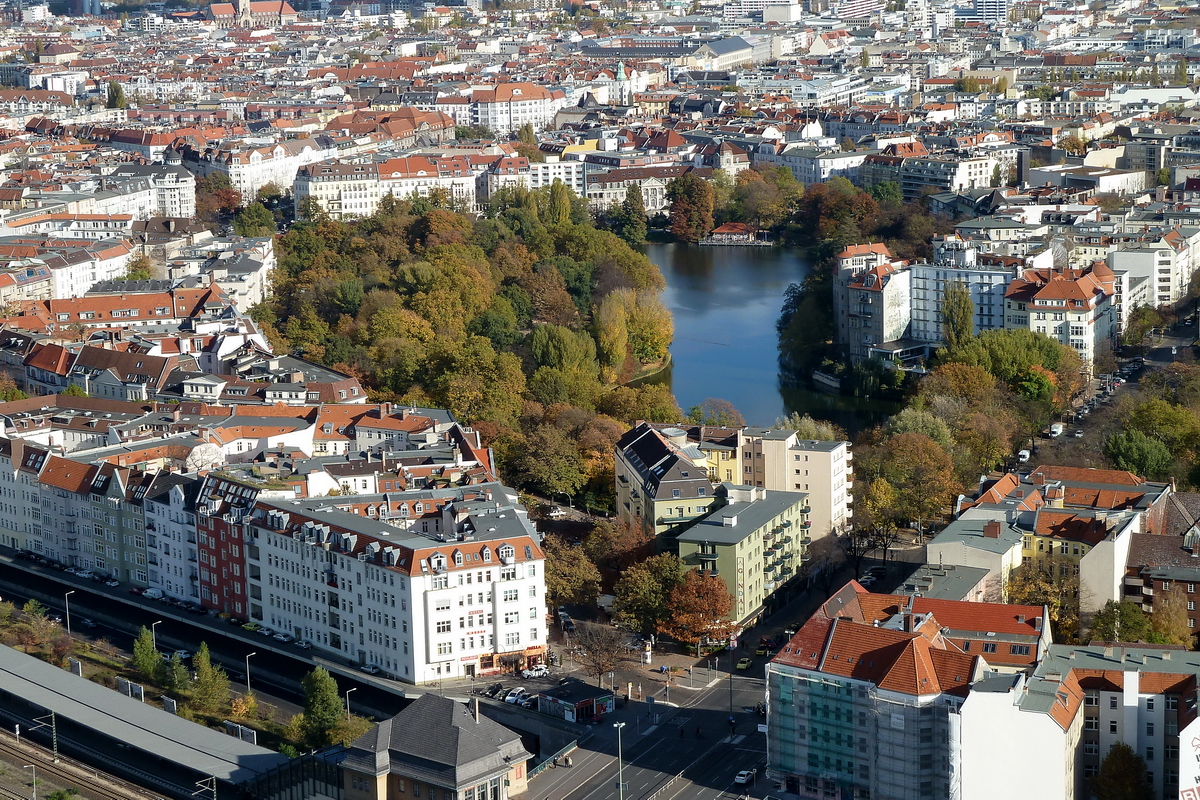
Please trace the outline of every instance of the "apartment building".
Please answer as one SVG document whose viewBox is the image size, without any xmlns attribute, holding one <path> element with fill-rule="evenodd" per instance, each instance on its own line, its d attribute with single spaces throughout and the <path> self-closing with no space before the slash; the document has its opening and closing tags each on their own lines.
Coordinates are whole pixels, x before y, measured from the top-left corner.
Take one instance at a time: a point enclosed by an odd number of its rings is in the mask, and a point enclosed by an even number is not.
<svg viewBox="0 0 1200 800">
<path fill-rule="evenodd" d="M 863 285 L 860 276 L 871 270 L 877 270 L 877 282 L 881 277 L 895 275 L 904 264 L 894 260 L 886 245 L 882 243 L 851 245 L 837 255 L 837 266 L 834 277 L 833 298 L 833 308 L 835 323 L 835 342 L 849 347 L 852 335 L 850 326 L 851 312 L 851 284 Z M 877 288 L 872 289 L 877 293 L 882 293 L 887 283 L 879 283 Z M 861 313 L 862 300 L 860 292 L 855 301 Z M 872 328 L 879 327 L 881 336 L 883 325 L 872 324 Z M 856 333 L 854 337 L 861 343 L 862 337 Z"/>
<path fill-rule="evenodd" d="M 146 541 L 147 569 L 146 581 L 149 586 L 160 590 L 168 597 L 200 604 L 199 561 L 198 556 L 196 502 L 202 482 L 197 478 L 167 472 L 141 473 L 135 484 L 134 494 L 141 497 Z"/>
<path fill-rule="evenodd" d="M 528 83 L 511 82 L 498 84 L 495 88 L 473 90 L 469 100 L 470 124 L 484 126 L 502 135 L 516 133 L 524 124 L 530 124 L 536 132 L 551 124 L 557 111 L 566 105 L 566 97 L 562 91 Z"/>
<path fill-rule="evenodd" d="M 707 571 L 723 580 L 732 599 L 732 620 L 747 629 L 786 600 L 786 595 L 775 592 L 799 574 L 808 558 L 807 547 L 812 540 L 807 497 L 804 493 L 728 485 L 720 487 L 725 500 L 724 504 L 696 522 L 677 536 L 679 556 L 688 567 Z"/>
<path fill-rule="evenodd" d="M 1046 335 L 1074 349 L 1087 365 L 1091 365 L 1098 354 L 1115 346 L 1117 331 L 1117 315 L 1114 302 L 1115 284 L 1112 270 L 1101 261 L 1083 270 L 1065 269 L 1041 269 L 1027 270 L 1009 283 L 1004 295 L 1004 328 L 1023 329 Z"/>
<path fill-rule="evenodd" d="M 794 430 L 748 427 L 739 431 L 739 447 L 742 471 L 741 483 L 776 491 L 804 493 L 808 499 L 808 518 L 815 539 L 848 528 L 852 516 L 853 458 L 848 441 L 820 441 L 801 439 Z"/>
<path fill-rule="evenodd" d="M 1149 646 L 1119 643 L 1094 643 L 1090 645 L 1051 645 L 1033 672 L 976 682 L 961 709 L 962 749 L 961 768 L 964 796 L 984 800 L 1027 796 L 1057 800 L 1080 800 L 1090 796 L 1088 784 L 1114 743 L 1125 743 L 1146 760 L 1154 797 L 1173 798 L 1180 796 L 1181 768 L 1191 786 L 1190 748 L 1180 757 L 1180 733 L 1196 720 L 1196 695 L 1200 661 L 1195 653 L 1176 646 Z M 1011 769 L 1019 761 L 1021 769 Z"/>
<path fill-rule="evenodd" d="M 465 209 L 476 208 L 476 182 L 484 166 L 477 166 L 465 155 L 446 157 L 428 157 L 410 156 L 373 163 L 355 163 L 323 162 L 298 168 L 292 186 L 298 204 L 311 197 L 334 219 L 351 219 L 369 216 L 375 213 L 384 198 L 405 199 L 413 196 L 428 197 L 435 191 L 445 192 Z"/>
<path fill-rule="evenodd" d="M 544 661 L 547 640 L 544 559 L 537 536 L 510 489 L 493 484 L 464 490 L 280 501 L 259 499 L 251 516 L 246 562 L 249 569 L 250 617 L 313 643 L 314 650 L 335 653 L 378 668 L 396 679 L 415 683 L 496 673 Z"/>
<path fill-rule="evenodd" d="M 1171 304 L 1177 302 L 1187 294 L 1192 276 L 1200 265 L 1200 230 L 1176 228 L 1165 233 L 1156 240 L 1124 244 L 1108 255 L 1108 263 L 1113 272 L 1124 275 L 1127 282 L 1141 278 L 1149 283 L 1153 305 Z M 1131 312 L 1133 306 L 1126 302 Z"/>
<path fill-rule="evenodd" d="M 856 361 L 872 357 L 876 347 L 897 343 L 909 333 L 912 320 L 912 272 L 885 263 L 861 272 L 853 278 L 844 289 L 849 299 L 844 319 L 838 319 L 838 331 L 844 333 L 841 339 L 851 359 Z"/>
<path fill-rule="evenodd" d="M 195 198 L 196 194 L 195 176 L 190 172 L 179 166 L 121 164 L 108 175 L 114 178 L 134 178 L 148 181 L 154 193 L 156 215 L 175 218 L 189 218 L 195 216 L 196 210 Z"/>
<path fill-rule="evenodd" d="M 1197 609 L 1197 589 L 1200 585 L 1200 534 L 1190 531 L 1181 537 L 1167 534 L 1134 533 L 1127 552 L 1123 584 L 1123 593 L 1116 598 L 1138 604 L 1146 613 L 1152 613 L 1162 597 L 1176 589 L 1185 593 L 1188 628 L 1196 630 L 1200 623 L 1200 613 Z"/>
<path fill-rule="evenodd" d="M 915 613 L 902 597 L 898 609 L 886 609 L 893 598 L 871 595 L 853 581 L 834 595 L 801 628 L 767 666 L 767 776 L 802 798 L 837 797 L 884 797 L 894 800 L 917 800 L 928 797 L 963 798 L 959 714 L 973 682 L 985 676 L 986 656 L 963 652 L 943 635 L 935 613 Z"/>
<path fill-rule="evenodd" d="M 657 426 L 641 423 L 621 437 L 615 447 L 615 476 L 617 516 L 622 522 L 640 528 L 656 537 L 660 549 L 673 549 L 673 537 L 689 523 L 704 516 L 721 502 L 716 493 L 707 455 L 691 442 L 685 429 L 673 426 Z M 731 474 L 736 452 L 725 448 L 723 452 Z"/>
<path fill-rule="evenodd" d="M 489 198 L 502 189 L 519 186 L 526 189 L 545 189 L 559 181 L 579 197 L 590 196 L 588 183 L 589 169 L 585 161 L 573 159 L 564 160 L 556 156 L 546 156 L 543 162 L 530 161 L 523 156 L 511 156 L 494 159 L 486 169 L 478 173 L 476 193 L 482 198 Z M 624 192 L 620 199 L 624 200 Z"/>
<path fill-rule="evenodd" d="M 197 584 L 200 606 L 243 619 L 250 615 L 250 592 L 246 585 L 251 572 L 247 567 L 248 519 L 252 506 L 262 493 L 262 489 L 219 473 L 211 473 L 203 479 L 196 501 L 196 553 L 200 564 L 190 564 L 187 574 L 189 585 Z M 273 493 L 277 496 L 287 494 L 278 490 Z"/>
</svg>

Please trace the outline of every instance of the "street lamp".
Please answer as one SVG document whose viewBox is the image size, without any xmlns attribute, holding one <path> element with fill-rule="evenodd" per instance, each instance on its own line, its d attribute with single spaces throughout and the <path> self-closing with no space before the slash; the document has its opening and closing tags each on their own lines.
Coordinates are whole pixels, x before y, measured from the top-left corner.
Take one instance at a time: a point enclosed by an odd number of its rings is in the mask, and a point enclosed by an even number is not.
<svg viewBox="0 0 1200 800">
<path fill-rule="evenodd" d="M 250 678 L 249 659 L 253 656 L 257 655 L 256 651 L 245 656 L 245 672 L 247 692 L 248 694 L 250 691 Z"/>
<path fill-rule="evenodd" d="M 152 638 L 152 644 L 155 650 L 157 650 L 156 630 L 155 629 L 157 625 L 162 623 L 162 620 L 154 622 L 151 626 Z"/>
<path fill-rule="evenodd" d="M 618 782 L 619 800 L 624 800 L 623 766 L 622 753 L 622 737 L 621 730 L 625 727 L 626 723 L 622 722 L 613 723 L 613 727 L 617 729 L 618 739 Z"/>
<path fill-rule="evenodd" d="M 27 768 L 32 770 L 32 800 L 37 800 L 37 788 L 36 765 L 25 765 L 21 768 L 25 769 Z"/>
<path fill-rule="evenodd" d="M 69 590 L 64 594 L 66 627 L 69 641 L 72 638 L 70 620 L 69 596 L 75 592 L 75 590 Z"/>
<path fill-rule="evenodd" d="M 345 694 L 346 710 L 347 719 L 351 716 L 350 705 L 350 693 L 356 690 L 357 687 L 354 687 L 347 690 Z"/>
<path fill-rule="evenodd" d="M 572 495 L 566 492 L 561 492 L 557 491 L 555 492 L 551 492 L 551 498 L 557 494 L 562 494 L 568 497 L 568 507 L 573 509 L 573 500 Z"/>
</svg>

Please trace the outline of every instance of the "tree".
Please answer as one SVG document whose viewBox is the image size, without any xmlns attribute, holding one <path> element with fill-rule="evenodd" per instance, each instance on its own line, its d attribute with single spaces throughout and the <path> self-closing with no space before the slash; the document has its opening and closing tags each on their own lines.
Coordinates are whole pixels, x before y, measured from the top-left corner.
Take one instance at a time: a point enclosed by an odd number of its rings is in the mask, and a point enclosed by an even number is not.
<svg viewBox="0 0 1200 800">
<path fill-rule="evenodd" d="M 630 185 L 627 189 L 626 195 L 621 205 L 621 223 L 617 232 L 619 236 L 631 245 L 639 245 L 645 242 L 647 230 L 647 218 L 641 186 L 635 183 Z"/>
<path fill-rule="evenodd" d="M 740 428 L 746 425 L 744 418 L 730 402 L 719 398 L 706 398 L 701 404 L 690 408 L 687 413 L 688 420 L 694 424 L 727 428 Z"/>
<path fill-rule="evenodd" d="M 459 125 L 455 129 L 455 138 L 461 140 L 491 140 L 496 138 L 495 132 L 485 126 L 480 125 L 464 126 Z"/>
<path fill-rule="evenodd" d="M 1150 624 L 1156 643 L 1180 645 L 1192 645 L 1192 631 L 1188 628 L 1187 597 L 1181 586 L 1175 584 L 1169 591 L 1156 593 L 1154 600 L 1154 607 Z"/>
<path fill-rule="evenodd" d="M 834 583 L 841 569 L 847 563 L 847 554 L 841 543 L 841 537 L 831 533 L 815 540 L 806 549 L 808 560 L 804 562 L 803 574 L 810 583 L 816 578 L 822 588 L 824 597 L 829 597 L 835 587 Z"/>
<path fill-rule="evenodd" d="M 1127 642 L 1134 643 L 1148 641 L 1150 630 L 1150 621 L 1139 605 L 1129 601 L 1108 600 L 1103 607 L 1094 613 L 1089 625 L 1089 636 L 1092 641 Z"/>
<path fill-rule="evenodd" d="M 946 422 L 929 411 L 921 410 L 910 406 L 905 408 L 888 420 L 885 430 L 889 436 L 896 436 L 907 433 L 918 433 L 927 436 L 948 452 L 954 442 L 950 429 Z"/>
<path fill-rule="evenodd" d="M 606 674 L 616 670 L 623 662 L 628 661 L 627 634 L 616 628 L 597 624 L 580 622 L 572 638 L 573 644 L 577 647 L 575 658 L 587 674 L 595 676 L 599 686 Z"/>
<path fill-rule="evenodd" d="M 304 708 L 303 731 L 305 743 L 310 747 L 324 747 L 331 743 L 333 731 L 343 716 L 343 707 L 336 682 L 325 668 L 319 666 L 305 675 L 302 681 L 303 704 Z"/>
<path fill-rule="evenodd" d="M 669 603 L 671 592 L 682 579 L 684 568 L 679 558 L 668 552 L 650 558 L 628 569 L 615 586 L 614 621 L 621 626 L 646 634 L 658 633 L 670 615 Z"/>
<path fill-rule="evenodd" d="M 521 483 L 548 495 L 555 493 L 576 494 L 585 482 L 584 463 L 574 443 L 565 432 L 553 426 L 541 425 L 527 434 L 527 446 L 515 460 L 511 468 L 520 476 Z"/>
<path fill-rule="evenodd" d="M 1071 134 L 1065 134 L 1057 141 L 1057 147 L 1074 156 L 1081 156 L 1087 151 L 1087 143 L 1077 135 Z"/>
<path fill-rule="evenodd" d="M 669 213 L 673 235 L 680 241 L 696 243 L 705 238 L 714 227 L 713 215 L 714 201 L 713 188 L 691 170 L 672 180 L 668 184 L 666 192 L 670 205 Z"/>
<path fill-rule="evenodd" d="M 882 206 L 888 205 L 898 207 L 903 204 L 903 196 L 901 188 L 895 181 L 883 181 L 871 187 L 870 192 L 871 196 Z"/>
<path fill-rule="evenodd" d="M 1130 313 L 1129 319 L 1123 334 L 1123 340 L 1126 345 L 1135 346 L 1140 346 L 1144 345 L 1151 331 L 1163 324 L 1163 319 L 1156 309 L 1148 305 L 1136 306 Z"/>
<path fill-rule="evenodd" d="M 151 263 L 148 257 L 144 253 L 140 253 L 126 263 L 126 273 L 124 277 L 125 280 L 148 280 L 152 277 L 151 272 Z"/>
<path fill-rule="evenodd" d="M 256 237 L 265 237 L 275 235 L 275 219 L 269 210 L 260 202 L 254 202 L 238 213 L 234 220 L 233 225 L 235 231 L 239 236 Z"/>
<path fill-rule="evenodd" d="M 125 109 L 127 106 L 124 91 L 121 85 L 115 81 L 110 81 L 107 86 L 106 107 L 110 109 Z"/>
<path fill-rule="evenodd" d="M 573 196 L 572 190 L 559 179 L 555 179 L 548 191 L 547 210 L 546 220 L 549 224 L 556 225 L 567 224 L 571 222 L 571 200 Z"/>
<path fill-rule="evenodd" d="M 857 146 L 853 138 L 846 136 L 840 142 L 840 149 L 845 152 L 851 152 L 855 150 Z"/>
<path fill-rule="evenodd" d="M 161 681 L 163 689 L 168 693 L 178 698 L 187 694 L 190 687 L 191 678 L 186 667 L 179 653 L 173 653 L 170 659 L 161 665 L 162 670 Z"/>
<path fill-rule="evenodd" d="M 518 141 L 525 144 L 536 145 L 537 141 L 536 135 L 531 122 L 526 122 L 519 128 L 517 137 Z"/>
<path fill-rule="evenodd" d="M 842 441 L 848 438 L 846 432 L 836 424 L 827 421 L 815 419 L 807 413 L 802 415 L 798 412 L 793 412 L 787 416 L 775 419 L 775 427 L 790 430 L 795 430 L 799 439 L 805 439 L 817 441 Z"/>
<path fill-rule="evenodd" d="M 88 393 L 76 384 L 72 383 L 58 393 L 62 396 L 71 397 L 88 397 Z"/>
<path fill-rule="evenodd" d="M 1140 430 L 1129 430 L 1116 433 L 1108 438 L 1104 446 L 1104 454 L 1113 464 L 1116 469 L 1124 470 L 1149 479 L 1159 479 L 1168 473 L 1173 463 L 1172 453 L 1163 442 L 1147 435 Z"/>
<path fill-rule="evenodd" d="M 974 320 L 975 308 L 969 288 L 961 281 L 954 280 L 947 283 L 942 295 L 942 337 L 948 349 L 955 350 L 960 347 L 974 335 Z"/>
<path fill-rule="evenodd" d="M 697 657 L 702 656 L 702 643 L 707 640 L 726 640 L 736 627 L 736 623 L 730 619 L 733 606 L 731 597 L 724 581 L 707 570 L 688 570 L 671 592 L 669 598 L 670 615 L 663 626 L 663 631 L 680 643 L 695 643 Z"/>
<path fill-rule="evenodd" d="M 1068 561 L 1055 558 L 1044 558 L 1018 567 L 1012 571 L 1005 589 L 1007 602 L 1013 604 L 1046 606 L 1055 642 L 1074 643 L 1078 640 L 1080 616 L 1080 583 L 1078 575 L 1074 575 L 1074 565 Z"/>
<path fill-rule="evenodd" d="M 1092 795 L 1098 800 L 1152 800 L 1154 793 L 1153 785 L 1149 777 L 1146 763 L 1141 756 L 1127 744 L 1123 742 L 1116 742 L 1110 749 L 1101 763 L 1098 773 L 1092 778 L 1090 787 Z"/>
<path fill-rule="evenodd" d="M 1171 175 L 1171 171 L 1169 167 L 1165 167 L 1160 169 L 1156 170 L 1155 175 L 1156 185 L 1161 186 L 1170 186 Z"/>
<path fill-rule="evenodd" d="M 577 544 L 566 543 L 556 536 L 546 536 L 542 544 L 546 558 L 545 579 L 547 600 L 552 607 L 570 603 L 593 605 L 598 597 L 601 579 L 597 567 L 587 556 L 583 547 Z"/>
<path fill-rule="evenodd" d="M 193 659 L 193 668 L 196 675 L 191 700 L 196 709 L 208 713 L 216 713 L 228 701 L 230 684 L 228 676 L 223 668 L 213 664 L 207 644 L 203 641 Z"/>
<path fill-rule="evenodd" d="M 618 519 L 598 520 L 582 544 L 590 560 L 599 567 L 607 567 L 617 570 L 624 570 L 640 562 L 653 555 L 654 538 L 644 527 Z"/>
<path fill-rule="evenodd" d="M 156 648 L 151 630 L 143 625 L 134 642 L 132 651 L 131 664 L 140 676 L 147 681 L 157 681 L 162 671 L 163 665 L 163 656 Z"/>
<path fill-rule="evenodd" d="M 959 77 L 955 82 L 955 91 L 967 94 L 978 94 L 980 91 L 980 85 L 978 79 L 971 76 Z"/>
</svg>

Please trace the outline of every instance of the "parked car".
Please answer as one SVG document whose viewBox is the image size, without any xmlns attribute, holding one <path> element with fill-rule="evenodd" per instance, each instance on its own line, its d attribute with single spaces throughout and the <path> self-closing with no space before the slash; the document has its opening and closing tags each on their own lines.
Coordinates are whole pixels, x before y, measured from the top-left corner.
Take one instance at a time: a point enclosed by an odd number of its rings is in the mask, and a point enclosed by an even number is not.
<svg viewBox="0 0 1200 800">
<path fill-rule="evenodd" d="M 764 644 L 760 644 L 755 653 L 756 656 L 768 656 L 772 654 L 771 648 Z"/>
<path fill-rule="evenodd" d="M 738 661 L 736 667 L 737 670 L 742 671 L 748 670 L 753 664 L 753 659 L 750 657 L 744 657 Z"/>
<path fill-rule="evenodd" d="M 886 575 L 886 567 L 877 565 L 868 568 L 865 572 L 865 574 L 878 577 L 882 577 Z"/>
<path fill-rule="evenodd" d="M 257 632 L 260 635 L 269 637 L 274 635 L 275 632 L 271 629 L 266 627 L 260 627 Z"/>
<path fill-rule="evenodd" d="M 734 779 L 734 784 L 746 784 L 750 783 L 753 777 L 751 771 L 745 770 L 738 772 Z"/>
<path fill-rule="evenodd" d="M 1083 429 L 1077 429 L 1072 432 L 1072 436 L 1075 438 L 1083 438 L 1085 433 Z"/>
<path fill-rule="evenodd" d="M 301 649 L 307 650 L 312 648 L 312 643 L 306 640 L 294 642 L 296 646 Z"/>
<path fill-rule="evenodd" d="M 519 702 L 526 693 L 526 689 L 523 687 L 517 687 L 506 695 L 505 700 L 506 703 L 515 704 Z"/>
<path fill-rule="evenodd" d="M 97 627 L 97 623 L 92 620 L 88 618 L 79 618 L 76 622 L 76 624 L 84 628 L 91 629 Z"/>
<path fill-rule="evenodd" d="M 538 665 L 522 671 L 522 677 L 527 678 L 537 678 L 549 676 L 549 669 L 544 665 Z"/>
<path fill-rule="evenodd" d="M 380 668 L 374 665 L 366 664 L 358 668 L 366 674 L 375 675 L 380 673 Z"/>
<path fill-rule="evenodd" d="M 566 511 L 557 506 L 552 506 L 549 510 L 547 515 L 552 519 L 559 519 L 567 516 Z"/>
<path fill-rule="evenodd" d="M 273 638 L 278 641 L 282 643 L 291 643 L 295 638 L 287 634 L 281 633 L 276 633 Z"/>
<path fill-rule="evenodd" d="M 573 621 L 569 620 L 562 625 L 564 631 L 568 633 L 573 633 L 576 631 L 576 627 Z"/>
<path fill-rule="evenodd" d="M 179 656 L 180 659 L 185 661 L 192 656 L 191 652 L 184 649 L 180 649 L 173 652 L 171 656 Z"/>
<path fill-rule="evenodd" d="M 250 632 L 255 632 L 261 629 L 261 626 L 256 622 L 249 622 L 242 625 L 243 629 Z"/>
<path fill-rule="evenodd" d="M 105 581 L 105 585 L 111 588 L 120 587 L 120 582 L 114 579 L 110 579 Z"/>
<path fill-rule="evenodd" d="M 90 579 L 94 577 L 94 573 L 89 570 L 83 570 L 81 571 L 76 571 L 74 574 L 81 578 L 86 579 Z"/>
<path fill-rule="evenodd" d="M 162 590 L 155 588 L 150 588 L 141 592 L 141 595 L 147 599 L 156 600 L 162 599 L 164 596 Z"/>
</svg>

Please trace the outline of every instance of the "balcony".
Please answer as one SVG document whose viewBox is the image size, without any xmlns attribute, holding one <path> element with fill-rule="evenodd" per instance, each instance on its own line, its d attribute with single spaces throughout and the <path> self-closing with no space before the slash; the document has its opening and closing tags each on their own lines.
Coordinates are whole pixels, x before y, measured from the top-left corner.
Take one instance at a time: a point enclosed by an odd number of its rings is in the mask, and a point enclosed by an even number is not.
<svg viewBox="0 0 1200 800">
<path fill-rule="evenodd" d="M 811 553 L 805 552 L 800 557 L 801 563 L 810 561 L 812 557 Z"/>
<path fill-rule="evenodd" d="M 810 529 L 812 525 L 811 521 L 805 521 L 800 524 L 800 528 L 804 530 Z"/>
<path fill-rule="evenodd" d="M 156 532 L 156 525 L 152 522 L 147 521 L 145 524 L 145 530 L 148 531 Z"/>
<path fill-rule="evenodd" d="M 1147 585 L 1142 588 L 1142 595 L 1149 597 L 1153 597 L 1154 593 L 1152 586 Z"/>
<path fill-rule="evenodd" d="M 717 553 L 709 553 L 701 552 L 696 554 L 698 558 L 703 561 L 716 561 L 719 557 Z"/>
</svg>

